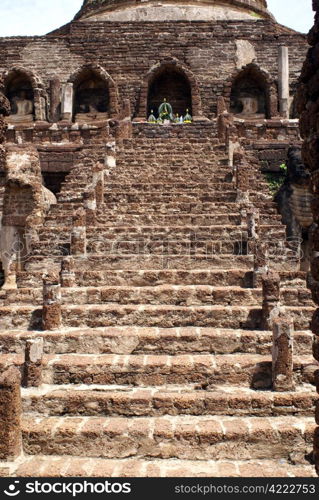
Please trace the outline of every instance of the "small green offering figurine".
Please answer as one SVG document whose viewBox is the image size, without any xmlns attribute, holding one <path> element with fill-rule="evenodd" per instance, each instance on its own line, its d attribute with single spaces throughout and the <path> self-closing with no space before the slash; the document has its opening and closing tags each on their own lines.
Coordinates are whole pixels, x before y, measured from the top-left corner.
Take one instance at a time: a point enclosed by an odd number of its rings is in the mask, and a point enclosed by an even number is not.
<svg viewBox="0 0 319 500">
<path fill-rule="evenodd" d="M 153 113 L 153 110 L 151 110 L 151 113 L 148 118 L 148 122 L 151 123 L 155 123 L 157 122 L 156 118 Z"/>
<path fill-rule="evenodd" d="M 189 109 L 186 109 L 186 114 L 184 118 L 184 123 L 192 123 L 192 117 L 189 113 Z"/>
</svg>

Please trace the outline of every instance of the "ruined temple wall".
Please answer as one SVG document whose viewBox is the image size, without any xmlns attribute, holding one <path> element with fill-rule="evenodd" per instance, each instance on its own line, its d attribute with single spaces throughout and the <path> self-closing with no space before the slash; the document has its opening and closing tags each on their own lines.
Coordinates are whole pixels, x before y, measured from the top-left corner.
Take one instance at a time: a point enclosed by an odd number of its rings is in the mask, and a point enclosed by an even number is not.
<svg viewBox="0 0 319 500">
<path fill-rule="evenodd" d="M 319 135 L 318 131 L 319 103 L 318 95 L 319 89 L 318 73 L 319 67 L 319 0 L 313 0 L 313 7 L 316 13 L 315 20 L 315 24 L 308 36 L 308 40 L 311 47 L 308 52 L 306 60 L 303 67 L 297 99 L 299 111 L 301 115 L 300 126 L 302 136 L 304 140 L 303 145 L 303 159 L 306 166 L 311 171 L 311 180 L 314 197 L 312 205 L 312 210 L 315 224 L 312 236 L 312 255 L 311 272 L 312 276 L 309 278 L 314 302 L 318 305 L 319 301 L 319 201 L 318 193 L 319 185 L 319 172 L 318 168 L 319 156 Z M 313 316 L 312 325 L 312 330 L 315 335 L 313 347 L 313 353 L 316 360 L 319 361 L 319 309 L 317 309 Z M 319 427 L 315 431 L 314 448 L 314 456 L 317 472 L 319 475 Z M 316 412 L 316 423 L 319 426 L 319 403 L 317 401 Z M 316 384 L 319 393 L 319 378 L 317 371 Z"/>
<path fill-rule="evenodd" d="M 82 66 L 88 63 L 99 64 L 112 76 L 119 90 L 120 101 L 126 98 L 130 99 L 133 111 L 137 113 L 140 90 L 144 77 L 153 65 L 169 57 L 175 58 L 193 73 L 199 85 L 203 111 L 206 116 L 211 117 L 216 110 L 216 98 L 223 93 L 240 68 L 254 60 L 268 74 L 270 80 L 276 82 L 278 77 L 278 46 L 288 44 L 290 53 L 290 84 L 293 91 L 306 53 L 306 43 L 305 36 L 269 21 L 187 22 L 178 22 L 138 23 L 76 22 L 69 24 L 69 34 L 55 34 L 44 37 L 20 37 L 0 39 L 0 73 L 17 66 L 22 66 L 40 77 L 48 92 L 51 78 L 58 77 L 63 84 Z M 247 40 L 253 47 L 240 47 L 240 40 Z"/>
</svg>

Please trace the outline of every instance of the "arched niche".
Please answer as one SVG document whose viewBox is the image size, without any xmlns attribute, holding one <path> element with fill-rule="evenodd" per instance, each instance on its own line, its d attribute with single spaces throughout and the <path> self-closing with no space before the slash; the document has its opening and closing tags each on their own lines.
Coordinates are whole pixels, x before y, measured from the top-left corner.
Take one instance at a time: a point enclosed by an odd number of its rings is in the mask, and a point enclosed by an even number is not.
<svg viewBox="0 0 319 500">
<path fill-rule="evenodd" d="M 192 112 L 192 101 L 191 86 L 186 76 L 181 72 L 169 67 L 170 68 L 163 68 L 162 71 L 155 75 L 149 86 L 147 102 L 147 114 L 149 115 L 152 109 L 154 111 L 154 115 L 158 118 L 158 108 L 165 98 L 172 106 L 174 114 L 185 115 L 188 108 L 191 114 Z"/>
<path fill-rule="evenodd" d="M 11 113 L 7 120 L 8 122 L 17 123 L 21 122 L 24 123 L 35 121 L 47 121 L 47 94 L 40 78 L 31 71 L 19 66 L 12 68 L 3 75 L 4 79 L 4 84 L 6 97 L 10 100 L 11 108 Z"/>
<path fill-rule="evenodd" d="M 106 119 L 113 117 L 118 113 L 118 100 L 117 91 L 114 83 L 110 76 L 100 67 L 86 66 L 78 71 L 69 81 L 73 86 L 73 113 L 74 121 L 79 122 L 87 122 Z"/>
<path fill-rule="evenodd" d="M 153 66 L 145 76 L 141 87 L 138 111 L 136 119 L 142 121 L 147 119 L 152 108 L 156 117 L 158 108 L 165 97 L 173 108 L 173 113 L 185 114 L 187 107 L 194 118 L 202 118 L 201 100 L 199 89 L 195 76 L 190 70 L 178 61 L 172 58 L 170 58 Z"/>
<path fill-rule="evenodd" d="M 35 120 L 34 92 L 32 82 L 28 75 L 21 71 L 16 70 L 10 73 L 6 79 L 5 86 L 5 92 L 10 104 L 11 109 L 8 121 L 13 122 L 31 122 Z"/>
<path fill-rule="evenodd" d="M 249 65 L 236 75 L 232 82 L 230 97 L 230 112 L 238 116 L 245 118 L 256 118 L 260 117 L 267 118 L 271 118 L 270 89 L 270 85 L 265 74 L 254 64 Z"/>
</svg>

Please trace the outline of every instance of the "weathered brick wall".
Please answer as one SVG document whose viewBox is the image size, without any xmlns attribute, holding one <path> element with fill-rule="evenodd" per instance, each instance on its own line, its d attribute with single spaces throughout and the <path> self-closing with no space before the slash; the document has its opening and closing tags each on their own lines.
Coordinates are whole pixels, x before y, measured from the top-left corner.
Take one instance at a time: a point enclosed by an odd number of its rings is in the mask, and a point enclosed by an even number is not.
<svg viewBox="0 0 319 500">
<path fill-rule="evenodd" d="M 253 150 L 258 159 L 259 159 L 261 168 L 263 172 L 270 172 L 279 173 L 281 172 L 280 167 L 282 164 L 286 162 L 287 157 L 287 153 L 290 145 L 289 141 L 277 142 L 267 142 L 267 144 L 262 143 L 258 142 L 253 142 L 248 148 L 248 150 Z M 298 144 L 297 140 L 294 144 Z"/>
<path fill-rule="evenodd" d="M 306 50 L 306 40 L 304 36 L 267 20 L 247 21 L 188 22 L 128 23 L 92 22 L 72 22 L 65 30 L 43 37 L 0 38 L 0 72 L 5 72 L 18 66 L 31 70 L 40 80 L 49 96 L 50 80 L 58 77 L 63 84 L 84 64 L 91 63 L 100 65 L 110 74 L 118 87 L 120 103 L 126 98 L 130 100 L 134 114 L 138 113 L 140 90 L 148 71 L 156 64 L 168 58 L 175 58 L 193 73 L 198 85 L 204 114 L 210 118 L 216 111 L 216 98 L 225 92 L 225 83 L 235 77 L 242 65 L 239 61 L 242 57 L 235 42 L 239 40 L 248 40 L 255 52 L 255 61 L 269 76 L 270 81 L 276 82 L 278 66 L 278 46 L 288 44 L 290 52 L 290 77 L 291 89 L 295 88 Z"/>
<path fill-rule="evenodd" d="M 313 7 L 316 12 L 315 20 L 315 24 L 308 36 L 308 41 L 311 46 L 304 64 L 301 77 L 300 86 L 297 99 L 299 111 L 301 115 L 300 127 L 302 136 L 304 138 L 303 149 L 303 157 L 305 164 L 310 170 L 312 174 L 312 186 L 314 194 L 313 208 L 314 223 L 319 225 L 319 198 L 318 194 L 319 184 L 319 171 L 318 167 L 319 157 L 319 136 L 318 129 L 319 107 L 319 97 L 318 99 L 319 87 L 318 75 L 319 67 L 319 0 L 313 0 Z M 318 226 L 316 226 L 313 236 L 313 256 L 311 269 L 312 273 L 312 292 L 315 303 L 319 305 L 319 231 Z M 313 315 L 312 328 L 315 337 L 313 350 L 315 359 L 319 360 L 319 309 Z M 315 433 L 314 448 L 314 452 L 317 472 L 319 475 L 319 427 L 318 426 Z M 316 422 L 319 426 L 319 405 L 317 402 L 316 417 Z M 317 390 L 319 390 L 319 379 L 317 376 Z"/>
<path fill-rule="evenodd" d="M 5 158 L 5 150 L 3 145 L 5 141 L 6 129 L 6 124 L 3 118 L 8 115 L 10 110 L 9 102 L 5 97 L 3 92 L 4 92 L 3 80 L 0 74 L 0 171 L 4 170 Z"/>
</svg>

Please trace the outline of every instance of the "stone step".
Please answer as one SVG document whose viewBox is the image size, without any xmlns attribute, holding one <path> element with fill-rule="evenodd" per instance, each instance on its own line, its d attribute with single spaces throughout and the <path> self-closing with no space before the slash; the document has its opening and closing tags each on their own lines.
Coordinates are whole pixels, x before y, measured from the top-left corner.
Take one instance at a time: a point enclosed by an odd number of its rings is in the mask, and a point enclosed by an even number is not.
<svg viewBox="0 0 319 500">
<path fill-rule="evenodd" d="M 86 251 L 89 259 L 91 254 L 95 255 L 103 255 L 107 257 L 114 255 L 124 256 L 133 254 L 140 258 L 144 256 L 153 255 L 161 256 L 163 259 L 171 261 L 170 256 L 172 255 L 185 257 L 194 261 L 193 267 L 201 267 L 196 264 L 198 254 L 208 260 L 212 259 L 216 256 L 252 254 L 253 247 L 246 244 L 245 240 L 241 238 L 241 234 L 233 234 L 233 239 L 229 238 L 228 240 L 192 239 L 189 238 L 173 240 L 162 238 L 143 238 L 138 236 L 129 238 L 124 236 L 112 239 L 104 237 L 98 231 L 96 235 L 88 236 Z M 33 256 L 64 256 L 70 253 L 70 236 L 64 232 L 59 239 L 53 235 L 50 239 L 48 234 L 45 239 L 36 244 L 32 250 Z M 140 267 L 145 267 L 142 263 Z M 282 258 L 286 258 L 283 254 Z"/>
<path fill-rule="evenodd" d="M 62 288 L 62 303 L 82 305 L 87 304 L 103 304 L 107 303 L 128 304 L 166 304 L 190 306 L 195 305 L 255 305 L 262 303 L 262 289 L 243 288 L 239 286 L 231 286 L 189 285 L 178 285 L 164 284 L 149 286 L 103 286 Z M 42 288 L 33 288 L 21 288 L 17 290 L 0 291 L 0 304 L 4 306 L 17 303 L 21 304 L 33 304 L 42 305 L 43 297 Z M 281 288 L 281 301 L 282 305 L 313 306 L 310 290 L 291 288 L 287 289 Z"/>
<path fill-rule="evenodd" d="M 221 155 L 208 152 L 206 157 L 203 153 L 199 155 L 196 153 L 190 154 L 188 158 L 180 160 L 172 158 L 166 156 L 160 157 L 155 153 L 149 153 L 147 158 L 137 152 L 133 158 L 130 153 L 117 155 L 116 162 L 116 171 L 121 175 L 125 176 L 128 172 L 134 174 L 128 179 L 135 181 L 135 174 L 141 175 L 156 174 L 157 170 L 161 174 L 167 172 L 181 174 L 184 172 L 186 174 L 194 172 L 200 175 L 203 171 L 205 174 L 212 175 L 227 171 L 233 173 L 233 168 L 229 163 L 229 158 Z M 259 171 L 255 168 L 249 172 L 249 176 L 254 176 L 265 179 Z M 111 169 L 107 174 L 112 176 L 115 171 Z M 160 183 L 164 178 L 158 177 Z"/>
<path fill-rule="evenodd" d="M 152 192 L 143 193 L 113 192 L 106 193 L 104 197 L 104 203 L 134 203 L 141 204 L 149 203 L 164 204 L 165 208 L 169 204 L 174 203 L 177 199 L 179 203 L 193 203 L 197 201 L 199 203 L 215 203 L 220 202 L 235 203 L 237 195 L 236 190 L 228 190 L 230 191 L 223 190 L 219 192 L 213 192 L 209 191 L 205 195 L 202 191 L 198 192 L 193 191 L 188 193 L 184 191 L 168 192 L 164 193 Z M 250 201 L 255 204 L 258 201 L 262 202 L 270 200 L 270 195 L 266 195 L 261 191 L 250 190 Z M 65 201 L 78 201 L 77 197 L 70 193 L 70 195 L 65 197 Z"/>
<path fill-rule="evenodd" d="M 160 185 L 162 190 L 164 186 L 168 189 L 174 188 L 178 185 L 185 183 L 185 179 L 189 180 L 189 185 L 205 185 L 205 180 L 208 182 L 219 183 L 233 183 L 233 176 L 232 171 L 228 168 L 220 168 L 212 170 L 211 168 L 199 169 L 200 170 L 190 169 L 171 169 L 169 168 L 161 169 L 157 167 L 143 171 L 140 166 L 135 168 L 130 167 L 125 170 L 119 172 L 117 168 L 116 178 L 114 179 L 110 176 L 106 177 L 106 181 L 115 181 L 117 186 L 125 186 L 126 189 L 132 188 L 131 182 L 133 177 L 135 183 L 148 186 L 153 185 Z M 107 188 L 111 188 L 108 182 L 106 182 Z M 165 184 L 163 184 L 163 178 L 165 178 Z M 76 186 L 76 180 L 72 185 Z M 206 184 L 205 189 L 207 188 L 207 182 Z"/>
<path fill-rule="evenodd" d="M 172 269 L 160 270 L 156 269 L 148 270 L 94 270 L 95 265 L 73 256 L 76 281 L 76 286 L 100 286 L 106 284 L 110 286 L 155 286 L 165 284 L 178 285 L 182 284 L 187 285 L 205 285 L 236 286 L 249 287 L 252 283 L 252 275 L 245 269 L 213 270 L 198 270 L 194 269 L 186 270 L 176 270 Z M 19 272 L 17 280 L 19 289 L 34 287 L 34 277 L 41 284 L 43 272 L 34 270 L 31 275 L 25 272 Z M 304 276 L 296 283 L 304 285 Z M 284 281 L 282 277 L 282 283 L 290 284 L 290 280 Z"/>
<path fill-rule="evenodd" d="M 34 477 L 34 471 L 37 471 L 37 477 L 139 477 L 143 478 L 148 477 L 259 477 L 317 477 L 314 466 L 302 464 L 292 465 L 288 460 L 278 459 L 270 460 L 247 460 L 237 461 L 231 459 L 227 461 L 221 460 L 187 460 L 165 459 L 152 460 L 134 459 L 110 459 L 69 456 L 25 456 L 18 463 L 0 467 L 0 475 L 2 469 L 4 476 L 8 475 L 9 467 L 15 477 Z"/>
<path fill-rule="evenodd" d="M 252 278 L 253 255 L 236 255 L 232 254 L 218 255 L 188 255 L 181 253 L 180 255 L 132 254 L 109 254 L 103 253 L 95 254 L 91 253 L 81 258 L 81 256 L 75 259 L 75 268 L 76 272 L 94 271 L 99 268 L 99 272 L 132 270 L 139 265 L 142 271 L 168 271 L 171 269 L 175 271 L 183 271 L 187 272 L 193 269 L 198 271 L 237 270 L 247 270 L 248 285 L 251 286 Z M 61 269 L 61 259 L 62 255 L 52 256 L 43 256 L 30 256 L 25 264 L 26 273 L 28 274 L 28 286 L 42 286 L 42 282 L 43 268 L 48 266 L 55 270 L 58 274 Z M 270 260 L 271 269 L 287 276 L 297 276 L 299 271 L 300 265 L 299 260 L 289 260 L 283 255 L 279 260 L 278 255 L 274 255 Z M 291 286 L 297 286 L 304 287 L 306 281 L 293 277 L 291 277 Z M 40 280 L 37 285 L 35 280 L 37 276 Z M 287 284 L 290 280 L 285 278 L 284 280 Z"/>
<path fill-rule="evenodd" d="M 26 339 L 44 338 L 44 353 L 49 354 L 71 354 L 75 352 L 79 354 L 160 354 L 173 355 L 177 353 L 182 354 L 234 354 L 239 353 L 267 355 L 271 352 L 272 340 L 272 332 L 268 331 L 232 329 L 223 329 L 204 327 L 180 327 L 172 328 L 140 327 L 116 327 L 84 328 L 65 328 L 51 332 L 19 330 L 14 329 L 0 332 L 0 346 L 2 354 L 8 353 L 24 354 Z M 309 331 L 294 331 L 294 354 L 300 356 L 309 355 L 312 350 L 313 334 Z"/>
<path fill-rule="evenodd" d="M 69 305 L 62 306 L 62 322 L 65 327 L 91 327 L 122 326 L 139 326 L 168 328 L 194 326 L 219 328 L 252 329 L 259 329 L 261 325 L 261 307 L 251 306 L 189 306 L 157 305 L 128 305 L 106 304 L 92 304 L 83 306 Z M 40 307 L 27 305 L 13 306 L 0 306 L 0 329 L 3 330 L 24 328 L 29 329 L 40 329 L 42 325 L 41 318 L 42 312 Z M 314 312 L 314 307 L 291 307 L 285 306 L 282 313 L 290 315 L 294 322 L 296 330 L 302 330 L 309 329 L 311 318 Z"/>
<path fill-rule="evenodd" d="M 215 202 L 220 202 L 224 201 L 229 202 L 235 202 L 236 198 L 236 190 L 227 191 L 223 190 L 219 192 L 214 192 L 210 191 L 205 194 L 202 191 L 198 192 L 193 191 L 189 193 L 182 191 L 163 193 L 154 192 L 140 193 L 128 193 L 124 191 L 115 193 L 111 192 L 105 194 L 104 199 L 105 202 L 118 203 L 151 203 L 160 203 L 169 204 L 178 199 L 179 203 L 184 202 L 194 203 L 196 201 L 200 203 Z M 77 200 L 78 198 L 73 196 L 72 192 L 69 196 L 65 196 L 64 198 L 70 200 Z M 252 192 L 252 199 L 256 198 Z"/>
<path fill-rule="evenodd" d="M 226 202 L 222 201 L 210 202 L 182 202 L 178 199 L 177 201 L 161 203 L 145 202 L 135 203 L 123 203 L 119 205 L 115 202 L 103 202 L 98 209 L 97 215 L 115 212 L 124 212 L 130 214 L 137 214 L 154 213 L 154 215 L 165 215 L 184 214 L 184 213 L 196 215 L 212 214 L 216 213 L 220 214 L 239 213 L 240 205 L 234 201 Z M 68 212 L 73 212 L 81 206 L 77 203 L 69 203 L 65 202 L 52 206 L 48 215 L 62 215 Z M 262 215 L 278 215 L 274 202 L 268 201 L 255 201 L 253 205 L 260 209 Z"/>
<path fill-rule="evenodd" d="M 130 142 L 123 142 L 123 147 L 120 146 L 117 151 L 117 156 L 120 160 L 121 157 L 129 158 L 134 161 L 135 156 L 140 156 L 146 160 L 150 157 L 165 158 L 174 163 L 186 162 L 189 157 L 193 155 L 197 156 L 201 153 L 205 153 L 201 159 L 206 160 L 215 153 L 221 156 L 225 155 L 225 146 L 217 142 L 216 138 L 211 137 L 207 138 L 183 137 L 168 138 L 170 137 L 161 138 L 157 130 L 156 138 L 149 137 L 129 139 L 123 139 Z"/>
<path fill-rule="evenodd" d="M 191 269 L 187 270 L 166 269 L 162 270 L 155 269 L 149 270 L 95 270 L 93 265 L 91 265 L 81 258 L 74 256 L 73 259 L 75 271 L 75 284 L 80 287 L 105 286 L 135 286 L 133 287 L 168 285 L 195 285 L 226 286 L 236 286 L 244 288 L 249 288 L 253 286 L 253 274 L 246 269 L 204 270 Z M 306 277 L 304 272 L 280 272 L 281 287 L 286 289 L 287 294 L 291 288 L 296 288 L 295 293 L 305 293 L 305 297 L 310 297 L 310 292 L 305 289 Z M 19 289 L 24 288 L 34 288 L 35 282 L 42 286 L 42 280 L 43 272 L 34 270 L 31 275 L 26 272 L 19 272 L 17 278 L 17 282 Z M 15 290 L 6 293 L 15 293 Z M 302 294 L 301 300 L 305 299 Z"/>
<path fill-rule="evenodd" d="M 238 386 L 220 386 L 207 390 L 194 390 L 193 386 L 185 384 L 180 386 L 159 388 L 128 388 L 124 386 L 97 387 L 96 389 L 89 385 L 44 385 L 40 388 L 22 389 L 23 411 L 28 414 L 52 416 L 120 416 L 125 417 L 148 416 L 157 417 L 167 415 L 176 416 L 181 415 L 262 416 L 310 416 L 314 415 L 317 395 L 314 387 L 306 384 L 297 388 L 296 392 L 286 392 L 282 393 L 267 391 L 258 391 L 242 387 L 238 390 Z"/>
<path fill-rule="evenodd" d="M 103 212 L 97 214 L 96 221 L 96 225 L 106 225 L 111 226 L 115 225 L 128 226 L 140 225 L 145 226 L 153 225 L 168 226 L 179 226 L 183 225 L 192 226 L 241 225 L 241 216 L 238 214 L 204 214 L 200 215 L 192 214 L 173 214 L 169 215 L 153 214 L 128 214 L 124 213 L 112 214 Z M 49 227 L 71 225 L 73 222 L 73 214 L 64 214 L 62 213 L 58 215 L 47 215 L 44 226 Z M 261 225 L 281 225 L 281 216 L 273 215 L 266 215 L 261 217 Z"/>
<path fill-rule="evenodd" d="M 118 148 L 116 156 L 119 163 L 126 163 L 133 164 L 140 160 L 145 164 L 153 165 L 154 161 L 163 164 L 163 161 L 168 164 L 178 165 L 183 164 L 187 165 L 194 157 L 199 162 L 207 163 L 222 159 L 229 160 L 225 153 L 225 149 L 208 142 L 202 144 L 193 142 L 193 143 L 183 141 L 178 144 L 177 141 L 170 143 L 166 141 L 157 141 L 149 139 L 149 144 L 138 142 L 133 142 L 127 145 L 123 148 Z"/>
<path fill-rule="evenodd" d="M 150 386 L 196 384 L 199 388 L 218 385 L 251 387 L 255 389 L 270 389 L 272 385 L 272 378 L 271 373 L 272 367 L 270 355 L 265 356 L 253 354 L 201 355 L 131 355 L 105 354 L 101 355 L 77 354 L 51 355 L 44 356 L 43 365 L 43 382 L 49 384 L 90 384 L 107 385 Z M 314 372 L 319 369 L 319 364 L 313 360 L 312 355 L 298 357 L 294 355 L 294 379 L 297 384 L 307 384 L 314 383 Z"/>
<path fill-rule="evenodd" d="M 178 192 L 184 192 L 186 195 L 189 191 L 195 193 L 200 192 L 204 195 L 209 192 L 230 191 L 235 187 L 233 183 L 229 182 L 220 182 L 222 183 L 211 182 L 207 178 L 207 182 L 201 184 L 188 182 L 180 183 L 154 183 L 148 184 L 144 182 L 131 184 L 129 183 L 120 183 L 108 182 L 105 191 L 105 195 L 111 194 L 124 193 L 133 194 L 136 192 L 148 193 L 149 192 L 158 194 L 162 193 L 166 194 Z"/>
<path fill-rule="evenodd" d="M 84 306 L 64 305 L 62 309 L 63 325 L 67 327 L 77 327 L 128 326 L 132 325 L 141 326 L 158 326 L 167 328 L 185 326 L 206 326 L 224 328 L 232 328 L 259 329 L 261 321 L 261 311 L 260 307 L 222 306 L 197 306 L 145 305 L 92 304 Z M 0 306 L 0 329 L 5 330 L 9 328 L 27 328 L 36 329 L 41 328 L 41 308 L 34 306 L 12 306 Z M 296 321 L 298 329 L 309 328 L 310 317 L 314 310 L 313 308 L 289 308 L 291 315 Z"/>
<path fill-rule="evenodd" d="M 81 190 L 85 190 L 89 183 L 88 179 L 82 179 L 78 176 L 73 179 L 75 180 L 68 179 L 62 184 L 60 194 L 59 192 L 58 196 L 66 190 L 76 189 L 80 191 Z"/>
<path fill-rule="evenodd" d="M 315 427 L 314 418 L 286 417 L 250 417 L 252 418 L 191 416 L 149 418 L 135 417 L 126 418 L 78 417 L 57 417 L 37 418 L 25 416 L 22 421 L 23 443 L 24 452 L 29 455 L 67 455 L 112 458 L 138 457 L 149 458 L 172 458 L 198 460 L 212 460 L 290 459 L 294 458 L 294 463 L 304 463 L 304 457 L 312 451 L 313 434 Z"/>
<path fill-rule="evenodd" d="M 110 216 L 119 214 L 136 215 L 143 215 L 148 214 L 152 216 L 163 216 L 189 214 L 199 216 L 216 213 L 224 215 L 235 213 L 239 214 L 240 210 L 240 206 L 235 199 L 228 201 L 205 202 L 175 201 L 151 203 L 151 201 L 147 202 L 128 202 L 122 199 L 121 203 L 104 201 L 99 207 L 97 211 L 97 216 L 109 214 Z M 266 201 L 254 201 L 254 206 L 259 209 L 262 218 L 278 215 L 277 209 Z M 59 208 L 52 213 L 59 215 L 75 210 L 74 208 L 64 209 L 64 203 L 54 206 Z"/>
<path fill-rule="evenodd" d="M 216 226 L 150 226 L 116 226 L 103 225 L 99 226 L 88 226 L 86 230 L 87 240 L 94 239 L 98 236 L 98 239 L 106 243 L 106 240 L 116 240 L 120 238 L 122 242 L 140 240 L 155 241 L 164 241 L 168 240 L 174 242 L 180 240 L 196 242 L 197 241 L 201 242 L 206 240 L 220 242 L 232 240 L 238 241 L 247 239 L 247 228 L 243 226 L 230 225 Z M 66 236 L 66 240 L 70 238 L 70 232 L 68 226 L 46 226 L 39 230 L 40 243 L 47 241 L 54 237 L 57 239 L 61 233 Z M 265 238 L 272 236 L 276 241 L 285 239 L 285 227 L 279 223 L 268 225 L 259 225 L 259 235 Z"/>
</svg>

